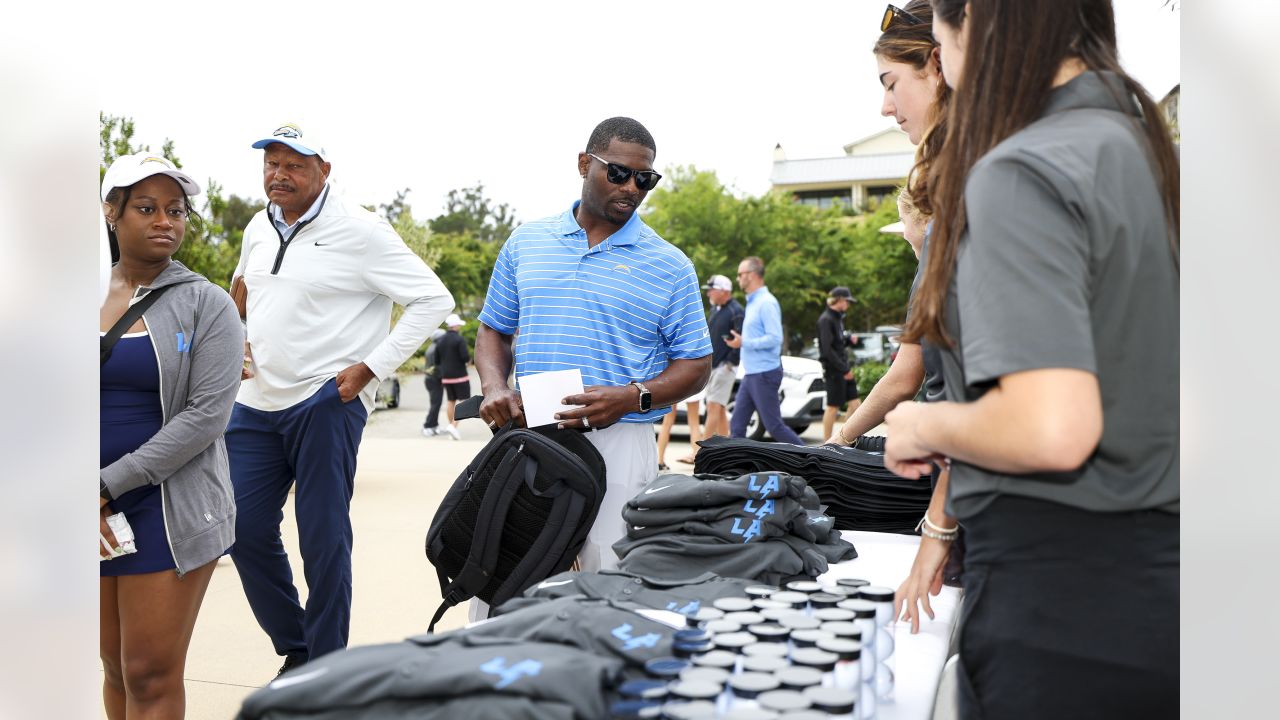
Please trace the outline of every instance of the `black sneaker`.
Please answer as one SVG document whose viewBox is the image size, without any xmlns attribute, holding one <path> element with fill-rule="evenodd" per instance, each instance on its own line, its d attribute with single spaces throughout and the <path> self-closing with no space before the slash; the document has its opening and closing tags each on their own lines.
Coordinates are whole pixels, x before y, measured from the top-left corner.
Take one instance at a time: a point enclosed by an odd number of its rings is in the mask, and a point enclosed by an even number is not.
<svg viewBox="0 0 1280 720">
<path fill-rule="evenodd" d="M 308 662 L 304 656 L 295 654 L 286 655 L 284 662 L 277 673 L 277 677 Z"/>
</svg>

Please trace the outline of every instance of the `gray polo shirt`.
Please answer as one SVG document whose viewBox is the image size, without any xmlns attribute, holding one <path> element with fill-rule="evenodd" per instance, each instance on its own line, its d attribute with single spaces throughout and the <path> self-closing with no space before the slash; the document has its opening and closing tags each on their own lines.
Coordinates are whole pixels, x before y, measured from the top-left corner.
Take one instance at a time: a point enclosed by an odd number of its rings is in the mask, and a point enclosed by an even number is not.
<svg viewBox="0 0 1280 720">
<path fill-rule="evenodd" d="M 947 303 L 946 328 L 958 345 L 942 350 L 947 399 L 962 402 L 976 401 L 1004 375 L 1033 369 L 1072 368 L 1095 373 L 1101 387 L 1104 427 L 1099 447 L 1082 467 L 1069 473 L 1006 475 L 958 462 L 953 464 L 948 511 L 962 519 L 974 516 L 1001 494 L 1029 496 L 1094 511 L 1179 510 L 1179 275 L 1173 264 L 1161 195 L 1138 128 L 1138 109 L 1113 74 L 1087 72 L 1055 90 L 1041 118 L 1004 141 L 975 164 L 964 190 L 969 227 L 960 244 L 955 277 Z"/>
</svg>

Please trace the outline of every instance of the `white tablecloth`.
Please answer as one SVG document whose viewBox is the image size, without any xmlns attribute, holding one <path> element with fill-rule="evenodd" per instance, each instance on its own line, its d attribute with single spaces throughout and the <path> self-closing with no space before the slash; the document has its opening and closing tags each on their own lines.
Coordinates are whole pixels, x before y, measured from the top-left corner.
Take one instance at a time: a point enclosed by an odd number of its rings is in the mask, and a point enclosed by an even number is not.
<svg viewBox="0 0 1280 720">
<path fill-rule="evenodd" d="M 894 634 L 895 650 L 892 660 L 896 681 L 893 701 L 877 703 L 877 720 L 928 720 L 932 715 L 937 686 L 950 643 L 952 630 L 958 611 L 961 595 L 958 589 L 944 586 L 940 595 L 929 598 L 936 617 L 932 621 L 924 614 L 918 634 L 911 634 L 910 622 L 897 622 Z M 919 541 L 919 537 L 896 534 L 853 531 L 842 531 L 842 537 L 855 545 L 859 558 L 832 566 L 819 580 L 832 581 L 841 578 L 862 578 L 871 583 L 896 589 L 906 577 L 911 567 Z"/>
</svg>

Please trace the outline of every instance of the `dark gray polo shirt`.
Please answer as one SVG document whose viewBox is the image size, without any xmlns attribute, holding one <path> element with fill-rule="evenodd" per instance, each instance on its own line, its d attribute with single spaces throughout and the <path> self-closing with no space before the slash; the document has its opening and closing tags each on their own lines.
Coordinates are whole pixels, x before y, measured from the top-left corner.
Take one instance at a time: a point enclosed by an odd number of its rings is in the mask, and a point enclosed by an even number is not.
<svg viewBox="0 0 1280 720">
<path fill-rule="evenodd" d="M 949 401 L 977 401 L 1001 376 L 1021 371 L 1052 368 L 1082 369 L 1098 376 L 1105 425 L 1099 447 L 1081 469 L 1063 474 L 1004 475 L 963 463 L 953 463 L 948 511 L 961 518 L 972 517 L 1001 494 L 1035 497 L 1097 512 L 1154 509 L 1179 512 L 1179 276 L 1170 253 L 1167 224 L 1154 170 L 1137 126 L 1138 110 L 1114 75 L 1089 71 L 1055 90 L 1041 118 L 999 144 L 974 166 L 964 190 L 969 227 L 960 244 L 955 277 L 947 303 L 946 324 L 957 346 L 943 349 L 943 372 Z"/>
</svg>

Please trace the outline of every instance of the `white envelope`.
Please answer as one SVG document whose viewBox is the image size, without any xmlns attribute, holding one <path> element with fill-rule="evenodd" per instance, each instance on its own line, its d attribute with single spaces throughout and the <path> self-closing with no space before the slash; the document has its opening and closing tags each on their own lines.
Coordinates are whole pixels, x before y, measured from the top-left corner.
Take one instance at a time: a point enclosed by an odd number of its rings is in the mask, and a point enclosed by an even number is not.
<svg viewBox="0 0 1280 720">
<path fill-rule="evenodd" d="M 556 423 L 555 413 L 580 407 L 562 404 L 561 400 L 568 396 L 582 393 L 584 389 L 580 369 L 574 369 L 555 371 L 526 375 L 517 379 L 518 388 L 522 399 L 527 426 L 531 428 Z"/>
</svg>

